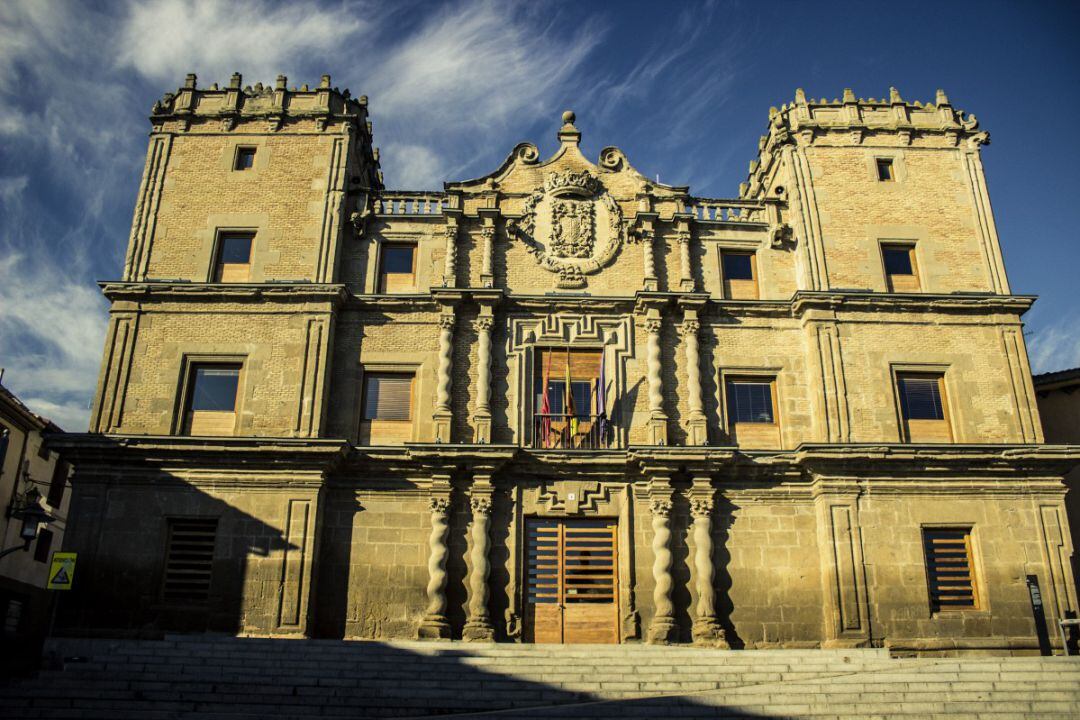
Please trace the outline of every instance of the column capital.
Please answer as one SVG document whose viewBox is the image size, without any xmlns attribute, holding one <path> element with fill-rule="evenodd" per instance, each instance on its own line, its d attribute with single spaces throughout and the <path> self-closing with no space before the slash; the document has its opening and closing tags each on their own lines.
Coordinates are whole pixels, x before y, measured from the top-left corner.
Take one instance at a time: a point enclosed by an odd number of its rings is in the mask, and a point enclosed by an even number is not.
<svg viewBox="0 0 1080 720">
<path fill-rule="evenodd" d="M 695 518 L 707 518 L 711 516 L 714 508 L 714 502 L 712 498 L 694 497 L 690 499 L 690 505 L 691 515 Z"/>
</svg>

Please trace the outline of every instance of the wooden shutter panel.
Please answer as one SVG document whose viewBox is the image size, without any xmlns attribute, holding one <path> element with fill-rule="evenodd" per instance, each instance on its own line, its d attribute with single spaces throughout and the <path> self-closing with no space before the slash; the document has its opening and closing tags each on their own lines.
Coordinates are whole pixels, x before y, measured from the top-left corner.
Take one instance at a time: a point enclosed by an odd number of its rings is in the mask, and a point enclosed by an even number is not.
<svg viewBox="0 0 1080 720">
<path fill-rule="evenodd" d="M 204 600 L 209 596 L 217 525 L 217 519 L 170 519 L 163 588 L 163 599 L 181 601 Z"/>
<path fill-rule="evenodd" d="M 977 609 L 978 605 L 972 557 L 970 529 L 924 529 L 923 535 L 926 558 L 930 600 L 933 611 L 957 609 Z"/>
<path fill-rule="evenodd" d="M 365 395 L 364 420 L 405 421 L 411 420 L 412 383 L 414 377 L 405 375 L 372 374 L 367 377 Z"/>
</svg>

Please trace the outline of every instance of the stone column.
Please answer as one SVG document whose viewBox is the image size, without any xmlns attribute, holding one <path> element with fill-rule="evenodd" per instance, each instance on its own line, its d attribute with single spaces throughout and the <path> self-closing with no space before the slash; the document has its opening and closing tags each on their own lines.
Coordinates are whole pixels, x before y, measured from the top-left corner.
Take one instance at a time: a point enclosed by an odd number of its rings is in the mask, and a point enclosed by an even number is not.
<svg viewBox="0 0 1080 720">
<path fill-rule="evenodd" d="M 452 416 L 451 405 L 453 334 L 455 323 L 455 318 L 452 309 L 448 312 L 444 310 L 439 319 L 440 334 L 436 405 L 434 419 L 435 438 L 436 442 L 450 442 L 451 420 Z"/>
<path fill-rule="evenodd" d="M 476 403 L 473 417 L 474 431 L 474 442 L 481 444 L 490 443 L 491 418 L 490 401 L 491 336 L 494 320 L 491 315 L 482 315 L 474 321 L 474 328 L 477 333 L 477 340 L 478 358 Z"/>
<path fill-rule="evenodd" d="M 679 289 L 684 292 L 694 292 L 694 282 L 692 272 L 690 251 L 691 249 L 691 233 L 687 230 L 681 230 L 676 235 L 676 239 L 680 249 L 680 280 Z"/>
<path fill-rule="evenodd" d="M 482 253 L 481 284 L 487 288 L 493 287 L 494 280 L 493 271 L 493 242 L 495 234 L 495 226 L 484 226 L 481 230 L 482 244 Z"/>
<path fill-rule="evenodd" d="M 694 519 L 693 526 L 693 535 L 695 547 L 694 564 L 697 601 L 692 631 L 695 644 L 702 644 L 718 647 L 730 647 L 726 641 L 724 630 L 720 627 L 715 615 L 715 601 L 712 526 L 711 516 L 713 509 L 713 499 L 708 497 L 696 497 L 691 499 L 691 513 Z"/>
<path fill-rule="evenodd" d="M 696 317 L 690 317 L 688 312 L 688 317 L 684 320 L 680 329 L 685 349 L 687 368 L 687 386 L 689 410 L 688 433 L 689 445 L 703 446 L 708 444 L 707 419 L 704 410 L 700 365 L 699 336 L 700 324 Z"/>
<path fill-rule="evenodd" d="M 670 497 L 653 497 L 650 502 L 653 532 L 652 549 L 654 556 L 652 571 L 655 584 L 653 594 L 654 614 L 647 632 L 646 641 L 653 644 L 671 643 L 675 638 L 677 628 L 674 617 L 674 606 L 671 598 L 673 579 L 671 574 L 672 556 L 670 545 L 671 534 L 669 522 L 672 505 Z"/>
<path fill-rule="evenodd" d="M 489 554 L 489 524 L 492 505 L 490 494 L 474 496 L 471 500 L 472 518 L 472 549 L 470 554 L 471 566 L 468 582 L 469 586 L 468 615 L 463 632 L 463 641 L 494 641 L 494 633 L 488 609 L 488 577 L 490 569 Z"/>
<path fill-rule="evenodd" d="M 655 445 L 667 445 L 667 418 L 663 409 L 663 390 L 661 368 L 661 337 L 662 322 L 658 311 L 651 310 L 650 315 L 645 322 L 645 326 L 648 333 L 647 348 L 647 373 L 648 385 L 650 444 Z"/>
<path fill-rule="evenodd" d="M 428 605 L 417 635 L 422 639 L 442 639 L 450 637 L 450 627 L 445 614 L 446 608 L 446 595 L 445 591 L 447 577 L 446 568 L 449 500 L 449 496 L 435 496 L 430 499 L 429 506 L 431 513 L 431 532 L 429 538 L 429 550 L 428 567 L 429 579 L 426 590 Z"/>
<path fill-rule="evenodd" d="M 645 291 L 654 291 L 658 290 L 658 279 L 655 267 L 655 253 L 654 246 L 655 232 L 650 229 L 641 229 L 640 234 L 643 250 L 644 286 Z"/>
<path fill-rule="evenodd" d="M 458 230 L 457 223 L 446 224 L 444 229 L 445 241 L 445 259 L 443 281 L 444 287 L 456 287 L 456 256 L 457 252 L 456 241 Z"/>
</svg>

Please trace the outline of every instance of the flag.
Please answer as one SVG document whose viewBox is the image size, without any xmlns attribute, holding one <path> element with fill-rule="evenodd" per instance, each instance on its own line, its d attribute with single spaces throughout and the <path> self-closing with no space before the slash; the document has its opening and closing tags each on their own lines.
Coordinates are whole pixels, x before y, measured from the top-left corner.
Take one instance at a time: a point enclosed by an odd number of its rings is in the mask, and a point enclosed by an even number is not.
<svg viewBox="0 0 1080 720">
<path fill-rule="evenodd" d="M 575 410 L 571 384 L 570 361 L 570 352 L 567 346 L 566 357 L 565 386 L 565 392 L 564 411 L 568 421 L 569 433 L 571 438 L 578 433 L 578 422 Z"/>
<path fill-rule="evenodd" d="M 546 360 L 542 380 L 542 397 L 540 411 L 541 418 L 540 423 L 540 431 L 542 446 L 546 448 L 549 444 L 551 433 L 551 427 L 550 402 L 548 388 L 551 357 L 551 351 L 546 351 Z"/>
<path fill-rule="evenodd" d="M 596 385 L 595 400 L 597 419 L 598 438 L 601 443 L 606 443 L 607 432 L 606 393 L 606 352 L 601 347 L 601 359 L 598 379 Z"/>
</svg>

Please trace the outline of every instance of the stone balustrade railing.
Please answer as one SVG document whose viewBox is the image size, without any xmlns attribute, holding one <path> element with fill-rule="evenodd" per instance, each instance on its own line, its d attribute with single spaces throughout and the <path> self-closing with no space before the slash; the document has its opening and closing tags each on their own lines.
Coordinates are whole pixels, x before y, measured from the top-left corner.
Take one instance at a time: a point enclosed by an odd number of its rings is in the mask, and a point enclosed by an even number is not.
<svg viewBox="0 0 1080 720">
<path fill-rule="evenodd" d="M 454 207 L 456 198 L 440 192 L 410 191 L 383 192 L 376 201 L 376 212 L 381 215 L 407 216 L 406 215 L 420 216 L 441 214 L 444 208 Z"/>
<path fill-rule="evenodd" d="M 765 204 L 754 200 L 701 198 L 691 197 L 686 200 L 685 212 L 692 215 L 699 221 L 716 222 L 768 222 Z"/>
</svg>

